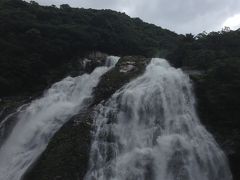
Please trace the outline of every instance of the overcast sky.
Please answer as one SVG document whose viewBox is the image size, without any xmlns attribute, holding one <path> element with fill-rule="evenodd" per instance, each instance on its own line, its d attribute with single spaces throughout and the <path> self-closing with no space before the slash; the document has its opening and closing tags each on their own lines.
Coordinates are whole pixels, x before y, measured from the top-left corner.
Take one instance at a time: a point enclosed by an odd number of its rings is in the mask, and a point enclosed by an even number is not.
<svg viewBox="0 0 240 180">
<path fill-rule="evenodd" d="M 111 9 L 123 12 L 127 14 L 132 17 L 139 17 L 146 22 L 153 23 L 164 28 L 169 29 L 178 33 L 191 33 L 196 34 L 206 30 L 208 32 L 213 31 L 217 31 L 222 29 L 222 27 L 227 26 L 233 29 L 240 28 L 240 0 L 34 0 L 42 5 L 53 5 L 68 4 L 73 7 L 79 7 L 99 9 Z"/>
</svg>

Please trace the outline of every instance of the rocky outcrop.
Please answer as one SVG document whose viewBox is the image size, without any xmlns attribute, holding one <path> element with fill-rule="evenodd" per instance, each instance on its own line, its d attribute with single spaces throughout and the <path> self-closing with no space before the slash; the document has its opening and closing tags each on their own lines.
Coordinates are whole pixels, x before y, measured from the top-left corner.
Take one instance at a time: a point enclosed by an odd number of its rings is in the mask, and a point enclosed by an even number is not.
<svg viewBox="0 0 240 180">
<path fill-rule="evenodd" d="M 90 107 L 82 111 L 77 115 L 68 121 L 54 136 L 50 142 L 47 148 L 36 163 L 29 170 L 25 175 L 24 180 L 82 180 L 87 170 L 88 164 L 89 154 L 91 143 L 92 117 L 95 108 L 99 103 L 107 100 L 115 92 L 125 84 L 129 82 L 132 79 L 143 73 L 147 64 L 151 60 L 140 56 L 128 56 L 120 59 L 114 68 L 108 72 L 104 75 L 102 77 L 98 85 L 94 91 L 94 97 Z M 128 68 L 130 64 L 132 68 Z"/>
<path fill-rule="evenodd" d="M 121 58 L 114 68 L 102 76 L 101 80 L 96 88 L 95 87 L 94 94 L 95 98 L 94 99 L 94 103 L 92 104 L 97 104 L 101 102 L 102 100 L 106 100 L 117 90 L 132 79 L 143 73 L 147 64 L 151 61 L 149 60 L 151 59 L 140 56 L 128 56 Z M 132 66 L 131 67 L 131 68 L 128 67 Z"/>
<path fill-rule="evenodd" d="M 91 113 L 92 109 L 84 111 L 74 117 L 59 130 L 52 139 L 47 148 L 36 163 L 28 171 L 23 178 L 25 180 L 72 180 L 83 179 L 84 175 L 87 170 L 88 158 L 90 149 L 91 139 Z"/>
<path fill-rule="evenodd" d="M 36 163 L 31 167 L 25 175 L 24 180 L 72 180 L 83 179 L 88 167 L 89 152 L 91 147 L 91 138 L 93 114 L 95 112 L 95 108 L 99 103 L 103 103 L 110 98 L 112 94 L 131 80 L 144 72 L 146 66 L 150 60 L 141 56 L 127 56 L 120 59 L 116 66 L 105 74 L 102 77 L 98 85 L 93 92 L 94 97 L 89 108 L 82 111 L 77 115 L 70 119 L 55 135 L 52 139 L 47 148 Z M 198 104 L 197 108 L 201 121 L 205 126 L 213 135 L 228 157 L 232 172 L 235 180 L 240 179 L 240 175 L 238 166 L 240 162 L 240 134 L 239 132 L 240 124 L 237 117 L 235 117 L 233 113 L 230 117 L 229 114 L 230 110 L 227 109 L 222 111 L 220 108 L 212 105 L 208 96 L 209 87 L 205 83 L 205 73 L 203 72 L 184 68 L 184 72 L 189 74 L 194 83 L 195 92 Z M 20 105 L 29 101 L 34 98 L 23 98 L 15 97 L 13 98 L 5 98 L 0 101 L 0 113 L 1 119 L 10 113 L 15 111 Z M 96 67 L 105 63 L 106 55 L 101 53 L 93 53 L 85 57 L 86 64 L 80 66 L 82 72 L 90 72 Z M 10 128 L 14 122 L 14 118 L 12 119 L 6 128 Z M 0 141 L 5 138 L 0 136 Z M 82 58 L 80 63 L 85 62 Z M 6 132 L 10 132 L 8 129 Z"/>
<path fill-rule="evenodd" d="M 86 57 L 81 60 L 81 65 L 83 70 L 88 73 L 92 72 L 96 67 L 104 65 L 108 55 L 104 53 L 98 52 L 93 52 L 89 54 Z"/>
<path fill-rule="evenodd" d="M 70 62 L 62 68 L 66 68 L 68 71 L 68 73 L 67 74 L 71 76 L 78 76 L 84 73 L 91 73 L 96 67 L 104 65 L 106 61 L 106 59 L 108 55 L 104 53 L 100 52 L 92 52 L 88 54 L 87 54 L 83 57 L 79 58 L 81 57 L 76 58 L 71 62 Z"/>
</svg>

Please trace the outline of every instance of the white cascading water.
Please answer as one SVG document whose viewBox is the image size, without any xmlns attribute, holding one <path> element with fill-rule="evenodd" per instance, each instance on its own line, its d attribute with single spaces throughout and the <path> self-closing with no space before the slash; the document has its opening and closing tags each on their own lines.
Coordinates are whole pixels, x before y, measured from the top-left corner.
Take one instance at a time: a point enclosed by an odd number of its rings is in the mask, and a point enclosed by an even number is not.
<svg viewBox="0 0 240 180">
<path fill-rule="evenodd" d="M 43 151 L 46 147 L 49 141 L 56 131 L 73 116 L 79 112 L 82 108 L 88 104 L 88 101 L 91 97 L 93 88 L 98 84 L 100 77 L 112 67 L 116 63 L 119 58 L 117 57 L 111 56 L 107 58 L 106 66 L 98 67 L 90 74 L 86 74 L 76 77 L 68 77 L 59 82 L 55 83 L 44 95 L 43 97 L 34 101 L 23 111 L 18 114 L 18 121 L 11 133 L 1 146 L 0 151 L 0 180 L 20 180 L 23 175 L 26 171 Z"/>
<path fill-rule="evenodd" d="M 232 176 L 228 166 L 228 163 L 223 152 L 216 143 L 214 139 L 201 124 L 196 114 L 194 105 L 195 101 L 192 91 L 192 87 L 188 76 L 183 73 L 180 69 L 176 69 L 172 67 L 163 59 L 154 58 L 148 66 L 145 73 L 140 77 L 127 84 L 112 96 L 109 101 L 97 108 L 94 121 L 95 133 L 92 144 L 89 169 L 84 180 L 231 180 Z"/>
</svg>

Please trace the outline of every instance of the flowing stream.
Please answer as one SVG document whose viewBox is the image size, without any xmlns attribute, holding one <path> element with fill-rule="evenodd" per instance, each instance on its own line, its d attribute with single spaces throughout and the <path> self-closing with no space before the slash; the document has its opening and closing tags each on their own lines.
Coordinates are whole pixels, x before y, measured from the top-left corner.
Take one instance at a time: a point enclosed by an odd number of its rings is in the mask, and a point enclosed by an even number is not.
<svg viewBox="0 0 240 180">
<path fill-rule="evenodd" d="M 23 175 L 26 171 L 33 163 L 37 158 L 45 149 L 48 143 L 57 130 L 73 116 L 79 112 L 82 108 L 87 106 L 89 101 L 91 98 L 93 88 L 97 85 L 101 76 L 110 69 L 120 58 L 111 56 L 107 58 L 106 66 L 98 67 L 90 74 L 86 74 L 76 77 L 68 77 L 59 82 L 55 83 L 50 89 L 46 91 L 43 97 L 34 101 L 23 110 L 20 107 L 17 117 L 17 122 L 12 131 L 0 148 L 0 180 L 20 180 Z M 8 119 L 2 121 L 0 128 L 3 128 Z"/>
<path fill-rule="evenodd" d="M 192 91 L 192 87 L 188 76 L 183 73 L 180 69 L 176 69 L 172 67 L 163 59 L 154 58 L 148 66 L 144 74 L 126 85 L 118 91 L 105 103 L 98 106 L 95 113 L 94 124 L 95 130 L 90 155 L 89 169 L 84 180 L 231 180 L 232 176 L 225 156 L 223 152 L 216 143 L 214 139 L 201 124 L 197 116 L 195 109 L 195 99 Z"/>
</svg>

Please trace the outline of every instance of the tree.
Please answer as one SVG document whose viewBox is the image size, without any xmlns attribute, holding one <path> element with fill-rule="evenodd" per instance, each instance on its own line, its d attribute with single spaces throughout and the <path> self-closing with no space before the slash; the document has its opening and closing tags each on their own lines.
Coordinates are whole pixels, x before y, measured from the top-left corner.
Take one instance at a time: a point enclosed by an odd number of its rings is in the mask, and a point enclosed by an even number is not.
<svg viewBox="0 0 240 180">
<path fill-rule="evenodd" d="M 62 4 L 61 6 L 60 4 L 60 9 L 66 10 L 70 10 L 72 8 L 67 4 Z"/>
<path fill-rule="evenodd" d="M 193 34 L 189 33 L 190 34 L 186 34 L 184 38 L 184 41 L 187 42 L 193 42 L 195 39 Z"/>
</svg>

